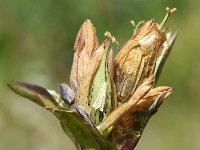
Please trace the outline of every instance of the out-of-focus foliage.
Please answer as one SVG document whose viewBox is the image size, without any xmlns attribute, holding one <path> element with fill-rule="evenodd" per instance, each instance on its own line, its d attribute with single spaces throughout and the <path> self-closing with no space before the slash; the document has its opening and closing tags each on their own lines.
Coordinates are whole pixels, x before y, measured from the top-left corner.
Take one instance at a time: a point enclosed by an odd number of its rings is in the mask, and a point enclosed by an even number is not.
<svg viewBox="0 0 200 150">
<path fill-rule="evenodd" d="M 0 0 L 0 149 L 11 150 L 41 150 L 45 149 L 50 150 L 60 149 L 58 150 L 75 149 L 74 145 L 62 131 L 57 120 L 49 113 L 29 101 L 23 101 L 22 98 L 14 94 L 7 88 L 5 83 L 9 79 L 21 80 L 38 84 L 51 89 L 56 89 L 58 84 L 62 82 L 68 82 L 70 68 L 73 56 L 73 43 L 79 28 L 83 21 L 87 18 L 91 19 L 96 27 L 100 42 L 104 39 L 103 33 L 108 30 L 117 38 L 121 45 L 131 36 L 133 29 L 129 22 L 132 19 L 136 20 L 154 18 L 159 22 L 165 14 L 165 6 L 175 7 L 179 10 L 171 17 L 167 26 L 175 30 L 178 25 L 180 29 L 178 39 L 168 60 L 158 84 L 173 86 L 174 94 L 164 103 L 162 108 L 155 117 L 153 117 L 147 126 L 143 136 L 139 144 L 136 149 L 163 150 L 175 150 L 179 149 L 186 150 L 191 149 L 196 150 L 200 149 L 199 137 L 200 139 L 199 123 L 200 103 L 199 98 L 200 96 L 198 79 L 200 75 L 200 66 L 199 33 L 200 20 L 198 19 L 200 14 L 200 2 L 196 0 L 187 1 L 185 0 L 169 0 L 163 1 L 157 0 L 153 1 L 147 0 L 109 0 L 76 1 L 62 0 L 58 1 L 54 0 Z"/>
</svg>

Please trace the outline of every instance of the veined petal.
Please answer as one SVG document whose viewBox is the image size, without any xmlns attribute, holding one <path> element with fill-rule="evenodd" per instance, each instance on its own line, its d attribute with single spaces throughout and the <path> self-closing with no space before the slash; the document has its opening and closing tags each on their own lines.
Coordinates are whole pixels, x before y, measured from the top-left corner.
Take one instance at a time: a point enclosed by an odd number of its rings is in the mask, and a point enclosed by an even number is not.
<svg viewBox="0 0 200 150">
<path fill-rule="evenodd" d="M 77 35 L 74 46 L 74 58 L 72 67 L 71 71 L 70 80 L 71 87 L 72 87 L 74 91 L 76 91 L 82 78 L 84 73 L 87 69 L 89 62 L 93 53 L 99 46 L 98 38 L 96 34 L 96 30 L 95 28 L 89 19 L 87 19 L 82 25 Z"/>
</svg>

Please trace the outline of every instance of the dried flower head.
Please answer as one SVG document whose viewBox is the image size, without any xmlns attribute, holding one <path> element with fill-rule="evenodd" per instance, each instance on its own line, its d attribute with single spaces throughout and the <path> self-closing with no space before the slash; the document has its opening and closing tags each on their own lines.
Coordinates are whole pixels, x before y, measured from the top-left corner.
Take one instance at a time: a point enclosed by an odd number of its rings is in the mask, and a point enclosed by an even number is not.
<svg viewBox="0 0 200 150">
<path fill-rule="evenodd" d="M 100 150 L 104 149 L 113 150 L 117 149 L 122 150 L 130 150 L 134 149 L 140 138 L 148 121 L 157 111 L 163 102 L 172 92 L 172 88 L 165 86 L 154 87 L 155 83 L 161 72 L 164 64 L 169 54 L 177 36 L 177 32 L 171 36 L 171 30 L 162 28 L 168 18 L 176 9 L 166 8 L 167 13 L 160 25 L 156 23 L 153 19 L 146 22 L 140 22 L 136 26 L 133 20 L 131 22 L 135 28 L 133 35 L 119 51 L 115 58 L 113 53 L 112 42 L 119 44 L 115 38 L 108 32 L 105 33 L 107 39 L 99 45 L 98 39 L 96 34 L 96 30 L 90 20 L 86 20 L 81 27 L 77 35 L 74 46 L 74 58 L 70 78 L 70 86 L 64 83 L 59 85 L 60 90 L 60 94 L 52 90 L 48 90 L 39 86 L 22 82 L 9 82 L 8 85 L 13 91 L 20 95 L 29 99 L 54 114 L 59 120 L 64 131 L 79 149 L 89 150 L 90 149 Z"/>
</svg>

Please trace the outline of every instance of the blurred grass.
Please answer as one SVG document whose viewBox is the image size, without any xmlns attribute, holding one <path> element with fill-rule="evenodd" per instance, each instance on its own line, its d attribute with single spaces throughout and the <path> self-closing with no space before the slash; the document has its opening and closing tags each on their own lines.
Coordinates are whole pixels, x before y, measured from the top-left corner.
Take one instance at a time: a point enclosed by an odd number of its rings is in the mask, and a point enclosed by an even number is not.
<svg viewBox="0 0 200 150">
<path fill-rule="evenodd" d="M 177 7 L 178 11 L 171 17 L 167 26 L 175 30 L 178 25 L 180 29 L 178 39 L 163 72 L 158 84 L 172 86 L 174 91 L 173 96 L 168 99 L 163 105 L 157 114 L 150 121 L 146 128 L 143 136 L 136 149 L 141 150 L 145 149 L 152 150 L 175 150 L 179 149 L 186 150 L 190 149 L 195 150 L 200 150 L 200 145 L 199 141 L 200 135 L 200 124 L 199 115 L 200 111 L 199 107 L 200 103 L 199 98 L 200 96 L 198 79 L 200 75 L 199 44 L 199 32 L 200 20 L 198 19 L 200 14 L 200 2 L 196 0 L 186 1 L 188 0 L 165 0 L 167 1 L 151 0 L 110 0 L 76 1 L 62 0 L 58 1 L 54 0 L 0 0 L 0 104 L 0 149 L 5 150 L 53 150 L 57 149 L 61 150 L 74 149 L 72 143 L 62 131 L 57 120 L 50 114 L 41 108 L 30 102 L 16 95 L 5 86 L 8 79 L 21 80 L 38 84 L 51 89 L 57 89 L 58 83 L 69 81 L 69 72 L 71 67 L 73 55 L 73 43 L 79 28 L 83 21 L 87 18 L 91 19 L 96 28 L 100 41 L 104 39 L 103 33 L 107 30 L 111 32 L 118 40 L 122 45 L 131 36 L 133 29 L 129 22 L 132 18 L 137 21 L 144 19 L 147 20 L 154 17 L 159 23 L 165 14 L 164 10 L 166 6 Z"/>
</svg>

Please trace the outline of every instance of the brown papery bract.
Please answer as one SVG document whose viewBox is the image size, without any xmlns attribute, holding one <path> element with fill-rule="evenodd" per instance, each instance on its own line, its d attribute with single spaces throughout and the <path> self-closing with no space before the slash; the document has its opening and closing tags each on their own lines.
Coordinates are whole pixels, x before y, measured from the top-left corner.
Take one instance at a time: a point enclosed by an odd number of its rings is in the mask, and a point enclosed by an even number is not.
<svg viewBox="0 0 200 150">
<path fill-rule="evenodd" d="M 87 69 L 89 62 L 93 53 L 99 46 L 98 38 L 96 34 L 96 30 L 95 28 L 89 19 L 87 19 L 82 25 L 77 35 L 74 46 L 74 58 L 72 67 L 71 72 L 70 79 L 71 87 L 72 87 L 74 91 L 76 91 L 79 85 L 84 73 Z"/>
<path fill-rule="evenodd" d="M 156 62 L 158 50 L 164 41 L 164 38 L 162 34 L 159 30 L 154 20 L 150 20 L 143 24 L 143 25 L 133 36 L 122 48 L 117 55 L 115 59 L 115 82 L 117 87 L 118 101 L 123 103 L 127 101 L 131 96 L 138 86 L 146 79 L 153 74 L 154 74 L 154 70 Z"/>
<path fill-rule="evenodd" d="M 83 106 L 84 109 L 85 107 L 86 113 L 88 110 L 88 103 L 90 91 L 91 86 L 92 82 L 93 79 L 96 73 L 96 72 L 100 65 L 100 63 L 104 54 L 106 53 L 110 46 L 110 39 L 108 39 L 104 41 L 97 50 L 93 53 L 89 62 L 90 65 L 86 71 L 85 71 L 83 76 L 80 82 L 80 84 L 76 94 L 76 98 L 75 103 L 78 105 Z"/>
<path fill-rule="evenodd" d="M 125 147 L 129 149 L 134 149 L 134 148 L 139 140 L 145 127 L 147 123 L 150 118 L 160 106 L 163 102 L 163 100 L 167 98 L 171 93 L 171 87 L 163 86 L 159 87 L 157 87 L 150 90 L 134 107 L 121 117 L 119 121 L 114 125 L 112 131 L 110 135 L 111 140 L 118 148 L 119 149 L 123 149 L 123 147 Z M 155 102 L 155 106 L 151 109 L 152 105 L 154 105 Z M 141 118 L 137 116 L 141 114 Z"/>
</svg>

